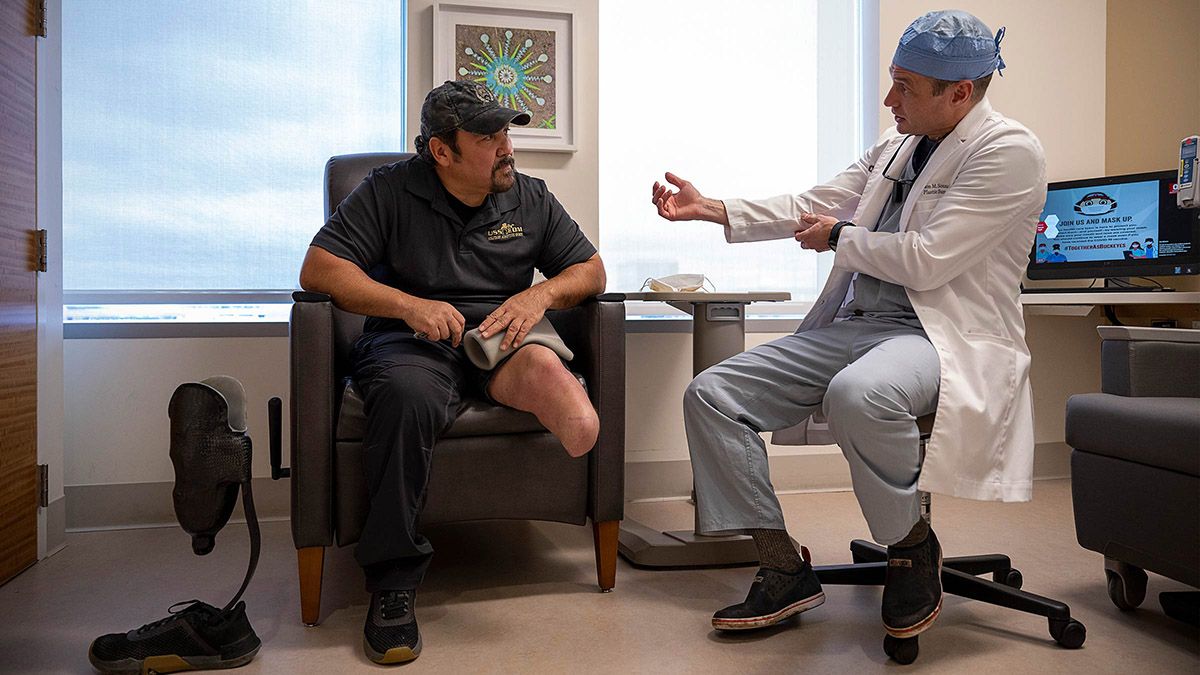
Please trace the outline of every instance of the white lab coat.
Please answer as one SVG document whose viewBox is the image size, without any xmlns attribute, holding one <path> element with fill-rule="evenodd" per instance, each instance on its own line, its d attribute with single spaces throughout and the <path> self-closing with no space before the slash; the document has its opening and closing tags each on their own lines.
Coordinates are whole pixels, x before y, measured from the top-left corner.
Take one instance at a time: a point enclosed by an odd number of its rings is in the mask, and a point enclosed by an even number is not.
<svg viewBox="0 0 1200 675">
<path fill-rule="evenodd" d="M 854 164 L 828 182 L 804 193 L 759 200 L 725 200 L 729 223 L 725 236 L 731 242 L 789 238 L 805 226 L 798 220 L 804 212 L 831 215 L 860 225 L 841 229 L 832 273 L 799 330 L 828 325 L 844 302 L 854 273 L 863 273 L 904 287 L 911 303 L 940 358 L 941 368 L 937 415 L 918 483 L 921 490 L 975 499 L 1021 501 L 1031 499 L 1034 435 L 1029 353 L 1018 291 L 1046 193 L 1043 150 L 1037 138 L 1025 127 L 994 112 L 985 97 L 936 148 L 904 203 L 898 233 L 872 232 L 894 188 L 882 175 L 883 169 L 905 137 L 892 128 Z M 897 178 L 919 140 L 913 137 L 903 146 L 889 174 Z"/>
</svg>

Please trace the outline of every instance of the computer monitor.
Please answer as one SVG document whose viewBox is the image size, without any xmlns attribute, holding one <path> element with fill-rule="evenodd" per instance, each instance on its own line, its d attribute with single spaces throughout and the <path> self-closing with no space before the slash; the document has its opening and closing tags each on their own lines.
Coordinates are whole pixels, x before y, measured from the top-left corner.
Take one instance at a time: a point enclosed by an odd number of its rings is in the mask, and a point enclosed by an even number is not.
<svg viewBox="0 0 1200 675">
<path fill-rule="evenodd" d="M 1200 274 L 1200 209 L 1180 209 L 1173 193 L 1177 172 L 1164 171 L 1052 183 L 1048 187 L 1046 203 L 1039 220 L 1027 270 L 1029 279 L 1082 279 Z"/>
</svg>

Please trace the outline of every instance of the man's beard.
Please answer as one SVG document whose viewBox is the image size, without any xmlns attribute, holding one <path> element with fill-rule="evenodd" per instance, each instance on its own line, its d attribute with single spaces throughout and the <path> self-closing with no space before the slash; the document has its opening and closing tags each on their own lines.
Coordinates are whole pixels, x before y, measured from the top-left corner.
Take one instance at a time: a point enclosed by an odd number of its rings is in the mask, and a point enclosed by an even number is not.
<svg viewBox="0 0 1200 675">
<path fill-rule="evenodd" d="M 513 157 L 509 156 L 497 161 L 493 169 L 491 187 L 491 192 L 496 193 L 506 192 L 512 188 L 515 183 L 515 161 Z M 505 167 L 510 167 L 514 170 L 512 174 L 508 174 L 502 173 Z"/>
</svg>

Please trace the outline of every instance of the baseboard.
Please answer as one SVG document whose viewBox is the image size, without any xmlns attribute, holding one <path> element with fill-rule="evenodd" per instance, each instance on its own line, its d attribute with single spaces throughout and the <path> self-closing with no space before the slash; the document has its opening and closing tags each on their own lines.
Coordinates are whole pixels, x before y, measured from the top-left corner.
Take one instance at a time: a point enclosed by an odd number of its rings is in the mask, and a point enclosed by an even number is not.
<svg viewBox="0 0 1200 675">
<path fill-rule="evenodd" d="M 852 490 L 849 466 L 836 446 L 830 446 L 830 450 L 818 453 L 774 456 L 770 458 L 771 480 L 778 494 L 839 491 Z M 682 459 L 667 461 L 626 462 L 625 501 L 651 501 L 689 498 L 692 487 L 691 461 Z M 1034 479 L 1039 480 L 1066 478 L 1070 476 L 1070 447 L 1062 442 L 1038 443 L 1035 448 Z"/>
<path fill-rule="evenodd" d="M 39 516 L 39 559 L 45 559 L 61 551 L 66 546 L 66 497 L 62 496 L 52 501 L 44 508 Z"/>
<path fill-rule="evenodd" d="M 151 482 L 118 484 L 65 486 L 66 515 L 65 528 L 66 532 L 163 527 L 178 527 L 172 496 L 174 482 Z M 286 520 L 290 518 L 290 482 L 286 480 L 276 481 L 264 477 L 253 479 L 252 484 L 256 512 L 260 521 Z M 230 522 L 244 522 L 240 504 L 235 510 Z"/>
</svg>

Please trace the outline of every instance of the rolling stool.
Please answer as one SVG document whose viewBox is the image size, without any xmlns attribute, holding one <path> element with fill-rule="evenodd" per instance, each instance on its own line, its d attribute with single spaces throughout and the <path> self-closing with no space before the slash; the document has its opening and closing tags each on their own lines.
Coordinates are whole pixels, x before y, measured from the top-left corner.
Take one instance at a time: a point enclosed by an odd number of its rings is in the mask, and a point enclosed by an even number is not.
<svg viewBox="0 0 1200 675">
<path fill-rule="evenodd" d="M 944 592 L 1048 618 L 1050 636 L 1062 647 L 1075 650 L 1083 645 L 1086 635 L 1085 625 L 1071 618 L 1069 607 L 1064 603 L 1020 590 L 1022 583 L 1022 574 L 1012 567 L 1010 557 L 1000 554 L 943 558 L 941 578 Z M 814 567 L 821 584 L 883 586 L 887 562 L 887 548 L 862 540 L 853 540 L 850 545 L 853 564 Z M 884 650 L 890 658 L 901 664 L 911 664 L 919 654 L 918 637 L 900 639 L 887 634 L 884 640 Z M 917 419 L 920 436 L 920 446 L 922 457 L 933 426 L 934 414 Z M 931 522 L 931 499 L 929 493 L 921 492 L 921 513 L 926 522 Z M 977 576 L 985 573 L 993 575 L 991 581 Z"/>
</svg>

